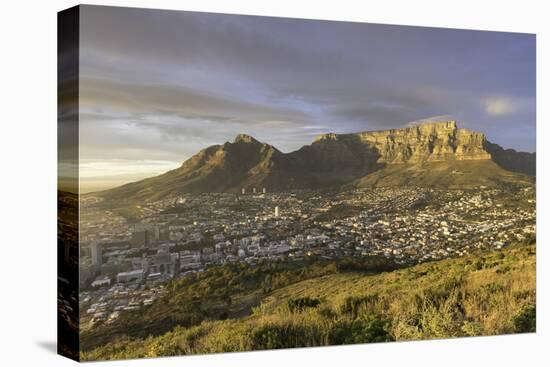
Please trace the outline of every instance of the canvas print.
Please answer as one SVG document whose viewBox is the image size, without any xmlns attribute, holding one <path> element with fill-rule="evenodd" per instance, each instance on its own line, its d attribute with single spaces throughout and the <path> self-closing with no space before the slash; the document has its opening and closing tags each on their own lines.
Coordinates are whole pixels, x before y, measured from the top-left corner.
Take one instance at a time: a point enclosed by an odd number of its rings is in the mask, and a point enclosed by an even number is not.
<svg viewBox="0 0 550 367">
<path fill-rule="evenodd" d="M 59 13 L 59 187 L 58 191 L 59 353 L 74 359 L 88 361 L 449 338 L 536 332 L 536 176 L 535 35 L 531 34 L 97 6 L 79 6 Z"/>
</svg>

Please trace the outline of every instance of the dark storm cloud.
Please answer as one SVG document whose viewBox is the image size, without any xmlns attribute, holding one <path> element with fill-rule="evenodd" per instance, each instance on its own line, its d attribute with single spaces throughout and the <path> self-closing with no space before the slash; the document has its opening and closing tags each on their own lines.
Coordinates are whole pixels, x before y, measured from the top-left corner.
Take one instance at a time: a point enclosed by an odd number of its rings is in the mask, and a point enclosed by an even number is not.
<svg viewBox="0 0 550 367">
<path fill-rule="evenodd" d="M 136 9 L 83 6 L 81 23 L 81 103 L 85 114 L 81 124 L 88 135 L 81 141 L 83 154 L 98 158 L 105 156 L 105 145 L 109 146 L 109 154 L 127 159 L 160 159 L 180 161 L 205 146 L 230 140 L 238 133 L 249 133 L 285 151 L 296 149 L 323 132 L 348 132 L 399 127 L 430 116 L 449 115 L 459 120 L 461 126 L 485 132 L 489 138 L 506 147 L 535 151 L 535 39 L 533 35 L 289 19 Z"/>
</svg>

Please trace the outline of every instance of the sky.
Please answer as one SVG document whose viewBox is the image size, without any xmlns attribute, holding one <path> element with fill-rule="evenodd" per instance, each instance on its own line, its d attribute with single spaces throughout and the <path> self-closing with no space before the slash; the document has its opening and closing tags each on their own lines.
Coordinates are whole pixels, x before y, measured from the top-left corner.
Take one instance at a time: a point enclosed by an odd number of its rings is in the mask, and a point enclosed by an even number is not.
<svg viewBox="0 0 550 367">
<path fill-rule="evenodd" d="M 239 133 L 246 133 L 287 153 L 310 143 L 317 135 L 330 132 L 345 133 L 405 127 L 422 120 L 456 120 L 460 127 L 484 132 L 489 140 L 507 148 L 535 152 L 535 35 L 525 34 L 280 18 L 93 6 L 82 6 L 80 21 L 80 168 L 81 190 L 85 192 L 115 186 L 176 168 L 185 160 L 205 147 L 230 141 Z"/>
</svg>

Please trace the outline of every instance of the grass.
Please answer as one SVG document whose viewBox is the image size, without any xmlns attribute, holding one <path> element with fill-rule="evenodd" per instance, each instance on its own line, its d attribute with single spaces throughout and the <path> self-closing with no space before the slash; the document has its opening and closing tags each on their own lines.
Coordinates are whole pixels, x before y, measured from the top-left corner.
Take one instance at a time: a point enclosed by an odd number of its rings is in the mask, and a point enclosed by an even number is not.
<svg viewBox="0 0 550 367">
<path fill-rule="evenodd" d="M 118 359 L 300 347 L 406 340 L 412 340 L 501 334 L 535 331 L 535 245 L 529 245 L 493 252 L 423 264 L 408 268 L 374 274 L 351 272 L 320 273 L 314 277 L 280 287 L 265 294 L 249 316 L 224 320 L 205 320 L 191 327 L 178 326 L 161 335 L 138 338 L 122 338 L 82 353 L 83 360 Z"/>
</svg>

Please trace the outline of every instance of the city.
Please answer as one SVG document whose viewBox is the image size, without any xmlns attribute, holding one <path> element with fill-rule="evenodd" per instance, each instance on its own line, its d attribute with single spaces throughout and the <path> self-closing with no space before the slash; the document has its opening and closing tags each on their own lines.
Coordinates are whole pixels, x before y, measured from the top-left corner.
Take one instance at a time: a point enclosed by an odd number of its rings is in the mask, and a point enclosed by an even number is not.
<svg viewBox="0 0 550 367">
<path fill-rule="evenodd" d="M 166 282 L 217 265 L 238 262 L 254 265 L 268 261 L 301 261 L 305 258 L 332 259 L 373 255 L 382 256 L 404 266 L 451 257 L 463 256 L 478 250 L 497 250 L 512 244 L 532 241 L 535 237 L 536 208 L 534 187 L 502 189 L 482 187 L 475 190 L 449 190 L 429 188 L 380 188 L 369 190 L 326 191 L 304 190 L 285 193 L 270 193 L 266 188 L 242 188 L 240 194 L 218 193 L 194 195 L 188 194 L 136 206 L 132 209 L 104 209 L 100 198 L 93 196 L 81 197 L 80 302 L 82 327 L 91 328 L 97 321 L 112 322 L 123 312 L 148 306 L 165 293 Z"/>
</svg>

